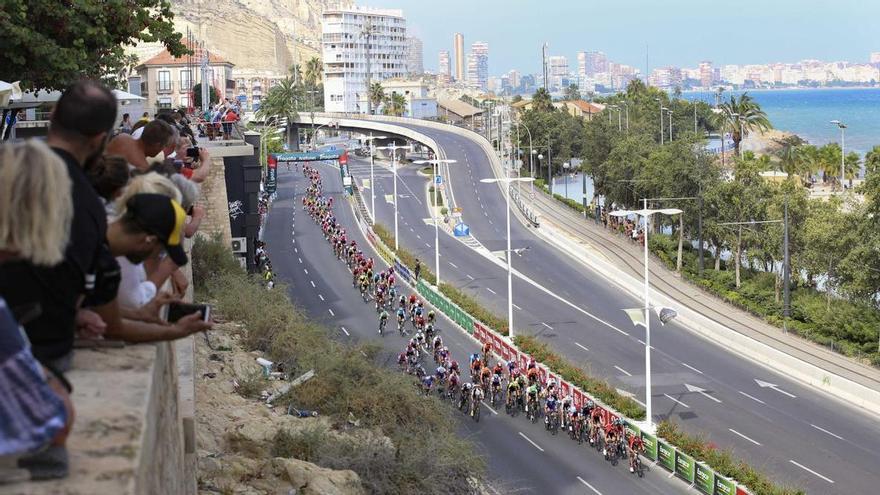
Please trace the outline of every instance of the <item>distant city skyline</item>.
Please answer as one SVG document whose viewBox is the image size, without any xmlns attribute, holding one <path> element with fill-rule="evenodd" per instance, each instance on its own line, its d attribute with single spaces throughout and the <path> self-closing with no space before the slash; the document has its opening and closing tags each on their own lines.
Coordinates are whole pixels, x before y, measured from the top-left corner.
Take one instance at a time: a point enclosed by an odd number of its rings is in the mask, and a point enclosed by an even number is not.
<svg viewBox="0 0 880 495">
<path fill-rule="evenodd" d="M 420 0 L 359 0 L 358 5 L 403 9 L 411 33 L 424 41 L 424 54 L 431 54 L 426 70 L 437 71 L 437 54 L 444 49 L 454 53 L 453 34 L 459 32 L 468 40 L 483 40 L 493 47 L 488 73 L 495 75 L 514 69 L 524 73 L 541 73 L 541 43 L 549 42 L 549 54 L 575 61 L 579 51 L 603 51 L 612 59 L 645 72 L 647 47 L 649 71 L 664 66 L 697 67 L 703 60 L 711 60 L 715 66 L 795 62 L 806 59 L 866 63 L 870 52 L 880 51 L 880 45 L 870 21 L 880 17 L 880 2 L 865 2 L 861 0 L 837 0 L 833 5 L 821 0 L 776 0 L 772 1 L 742 0 L 734 8 L 717 9 L 695 0 L 677 0 L 660 4 L 652 0 L 631 0 L 622 2 L 597 4 L 569 1 L 536 3 L 524 0 L 482 0 L 475 14 L 473 1 L 448 0 L 442 4 Z"/>
</svg>

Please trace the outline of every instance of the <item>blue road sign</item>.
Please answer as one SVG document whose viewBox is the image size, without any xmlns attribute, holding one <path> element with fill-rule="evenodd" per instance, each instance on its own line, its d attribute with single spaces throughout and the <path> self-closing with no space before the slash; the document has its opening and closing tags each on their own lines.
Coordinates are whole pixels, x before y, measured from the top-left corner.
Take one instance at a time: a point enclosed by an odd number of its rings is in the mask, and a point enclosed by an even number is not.
<svg viewBox="0 0 880 495">
<path fill-rule="evenodd" d="M 469 235 L 469 225 L 462 223 L 457 223 L 454 228 L 454 235 L 457 237 L 464 237 Z"/>
<path fill-rule="evenodd" d="M 434 183 L 437 184 L 442 184 L 442 176 L 440 175 L 436 175 L 435 178 Z"/>
</svg>

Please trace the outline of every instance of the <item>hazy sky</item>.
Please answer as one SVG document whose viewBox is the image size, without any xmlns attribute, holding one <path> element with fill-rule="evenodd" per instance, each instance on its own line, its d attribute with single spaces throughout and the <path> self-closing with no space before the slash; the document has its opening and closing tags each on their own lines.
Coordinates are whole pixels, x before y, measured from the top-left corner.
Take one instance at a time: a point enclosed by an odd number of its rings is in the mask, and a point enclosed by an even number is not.
<svg viewBox="0 0 880 495">
<path fill-rule="evenodd" d="M 489 72 L 498 75 L 512 68 L 525 72 L 539 72 L 541 44 L 548 41 L 550 54 L 568 55 L 570 68 L 576 67 L 576 52 L 583 50 L 601 50 L 616 62 L 634 65 L 644 72 L 647 44 L 651 68 L 668 65 L 694 67 L 702 60 L 710 60 L 717 65 L 753 63 L 792 62 L 807 58 L 867 62 L 869 51 L 880 51 L 880 33 L 876 27 L 880 15 L 880 0 L 744 0 L 722 1 L 676 0 L 606 0 L 601 2 L 582 0 L 356 0 L 359 5 L 403 9 L 410 33 L 421 38 L 424 44 L 425 69 L 436 70 L 438 50 L 452 50 L 453 32 L 463 32 L 467 52 L 472 41 L 487 41 L 490 47 Z"/>
</svg>

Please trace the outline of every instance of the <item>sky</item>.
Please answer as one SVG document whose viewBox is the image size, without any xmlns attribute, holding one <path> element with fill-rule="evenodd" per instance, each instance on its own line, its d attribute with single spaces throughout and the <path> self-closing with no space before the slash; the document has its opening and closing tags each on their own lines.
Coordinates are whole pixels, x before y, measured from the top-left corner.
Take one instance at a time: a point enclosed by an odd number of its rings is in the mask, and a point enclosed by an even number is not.
<svg viewBox="0 0 880 495">
<path fill-rule="evenodd" d="M 487 41 L 490 47 L 489 73 L 496 76 L 514 68 L 527 73 L 538 73 L 541 66 L 541 44 L 549 42 L 549 55 L 567 55 L 571 69 L 576 68 L 577 51 L 604 51 L 612 61 L 635 66 L 644 72 L 646 64 L 646 46 L 650 68 L 664 66 L 695 67 L 701 60 L 711 60 L 715 65 L 784 62 L 795 62 L 807 58 L 829 61 L 867 62 L 870 51 L 880 51 L 876 22 L 880 17 L 880 0 L 736 0 L 732 1 L 666 0 L 607 0 L 602 2 L 577 0 L 357 0 L 357 5 L 403 9 L 409 33 L 422 39 L 424 46 L 424 63 L 427 70 L 437 70 L 438 51 L 446 49 L 453 53 L 453 34 L 460 31 L 464 36 L 466 53 L 473 41 Z"/>
</svg>

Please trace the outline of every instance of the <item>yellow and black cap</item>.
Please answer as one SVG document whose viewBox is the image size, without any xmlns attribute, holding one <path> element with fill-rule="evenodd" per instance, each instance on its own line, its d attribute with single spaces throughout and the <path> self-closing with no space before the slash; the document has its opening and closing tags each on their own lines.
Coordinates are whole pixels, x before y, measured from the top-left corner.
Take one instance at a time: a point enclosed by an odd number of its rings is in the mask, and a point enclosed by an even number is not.
<svg viewBox="0 0 880 495">
<path fill-rule="evenodd" d="M 186 213 L 177 201 L 165 195 L 148 193 L 133 195 L 128 201 L 126 206 L 128 211 L 143 230 L 157 236 L 171 259 L 179 266 L 184 266 L 189 261 L 183 247 L 183 231 L 185 224 Z"/>
</svg>

